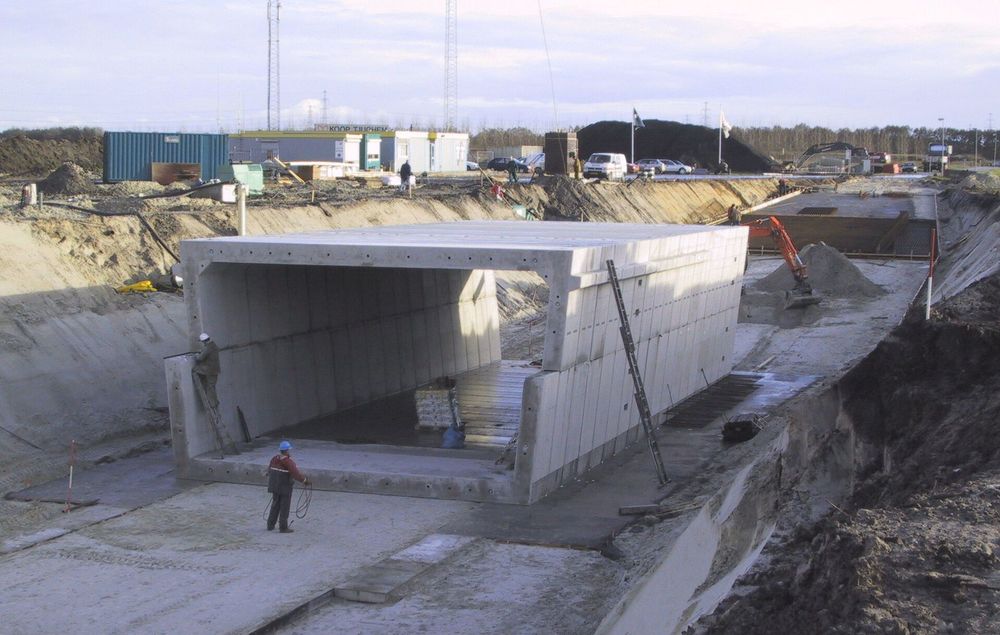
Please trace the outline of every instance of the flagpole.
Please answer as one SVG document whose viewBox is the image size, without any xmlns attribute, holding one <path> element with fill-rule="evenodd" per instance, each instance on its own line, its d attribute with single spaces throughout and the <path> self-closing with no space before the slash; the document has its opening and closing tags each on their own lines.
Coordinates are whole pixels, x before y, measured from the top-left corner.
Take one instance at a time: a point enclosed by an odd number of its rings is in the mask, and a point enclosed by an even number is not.
<svg viewBox="0 0 1000 635">
<path fill-rule="evenodd" d="M 718 150 L 718 164 L 721 169 L 722 162 L 722 119 L 723 113 L 720 107 L 719 123 Z"/>
<path fill-rule="evenodd" d="M 635 113 L 631 118 L 631 141 L 630 162 L 634 164 L 634 144 L 635 122 Z"/>
</svg>

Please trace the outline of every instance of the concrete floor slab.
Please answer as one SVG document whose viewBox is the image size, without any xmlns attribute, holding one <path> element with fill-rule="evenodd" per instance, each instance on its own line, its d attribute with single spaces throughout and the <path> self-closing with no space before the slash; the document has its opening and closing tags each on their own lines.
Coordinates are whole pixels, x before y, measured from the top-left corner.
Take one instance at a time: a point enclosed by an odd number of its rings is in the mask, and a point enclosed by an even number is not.
<svg viewBox="0 0 1000 635">
<path fill-rule="evenodd" d="M 459 450 L 362 444 L 341 444 L 330 441 L 292 438 L 293 455 L 299 467 L 319 489 L 472 500 L 504 500 L 510 498 L 512 475 L 509 469 L 495 464 L 496 452 L 491 450 L 468 449 Z M 194 458 L 191 463 L 192 474 L 204 480 L 222 479 L 250 484 L 264 484 L 268 462 L 276 453 L 277 439 L 263 439 L 242 447 L 240 454 L 219 458 L 212 454 Z"/>
<path fill-rule="evenodd" d="M 9 632 L 72 632 L 84 624 L 99 625 L 107 633 L 184 632 L 194 624 L 210 632 L 247 631 L 337 585 L 361 568 L 420 540 L 454 517 L 468 512 L 471 504 L 461 502 L 396 498 L 388 506 L 384 497 L 316 491 L 307 519 L 295 522 L 295 534 L 266 532 L 261 514 L 269 498 L 263 488 L 228 484 L 202 486 L 162 502 L 0 559 L 0 613 Z"/>
<path fill-rule="evenodd" d="M 480 541 L 462 551 L 444 567 L 434 567 L 402 588 L 404 598 L 392 604 L 363 604 L 336 600 L 276 632 L 304 635 L 337 632 L 359 634 L 400 635 L 418 633 L 471 633 L 505 635 L 516 633 L 578 634 L 592 631 L 613 603 L 608 593 L 618 582 L 622 567 L 594 552 Z"/>
</svg>

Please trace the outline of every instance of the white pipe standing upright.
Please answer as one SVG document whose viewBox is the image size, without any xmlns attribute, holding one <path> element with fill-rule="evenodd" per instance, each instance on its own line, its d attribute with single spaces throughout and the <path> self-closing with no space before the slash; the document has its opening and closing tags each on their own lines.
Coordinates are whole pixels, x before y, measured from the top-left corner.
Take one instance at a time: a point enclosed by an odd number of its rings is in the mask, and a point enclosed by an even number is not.
<svg viewBox="0 0 1000 635">
<path fill-rule="evenodd" d="M 238 235 L 243 236 L 247 235 L 247 203 L 246 199 L 247 195 L 247 187 L 242 183 L 236 183 L 236 194 L 238 210 Z"/>
</svg>

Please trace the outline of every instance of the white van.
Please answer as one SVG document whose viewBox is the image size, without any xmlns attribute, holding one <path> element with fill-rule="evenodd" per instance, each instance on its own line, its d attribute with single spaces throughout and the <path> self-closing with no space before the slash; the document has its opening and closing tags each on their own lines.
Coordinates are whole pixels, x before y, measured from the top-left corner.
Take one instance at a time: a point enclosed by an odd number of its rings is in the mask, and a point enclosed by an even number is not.
<svg viewBox="0 0 1000 635">
<path fill-rule="evenodd" d="M 583 175 L 586 178 L 594 177 L 611 179 L 624 180 L 626 174 L 628 169 L 625 155 L 620 153 L 593 153 L 584 164 Z"/>
</svg>

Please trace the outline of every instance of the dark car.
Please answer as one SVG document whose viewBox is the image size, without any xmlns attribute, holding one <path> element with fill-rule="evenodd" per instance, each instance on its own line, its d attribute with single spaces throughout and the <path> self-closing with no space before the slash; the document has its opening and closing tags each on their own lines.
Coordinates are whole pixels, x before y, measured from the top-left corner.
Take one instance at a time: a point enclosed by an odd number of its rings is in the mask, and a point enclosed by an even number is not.
<svg viewBox="0 0 1000 635">
<path fill-rule="evenodd" d="M 917 164 L 914 162 L 903 162 L 901 165 L 901 172 L 906 173 L 916 173 L 918 170 Z"/>
<path fill-rule="evenodd" d="M 510 157 L 497 157 L 490 160 L 487 164 L 486 169 L 491 170 L 506 171 L 508 162 L 512 160 Z"/>
</svg>

